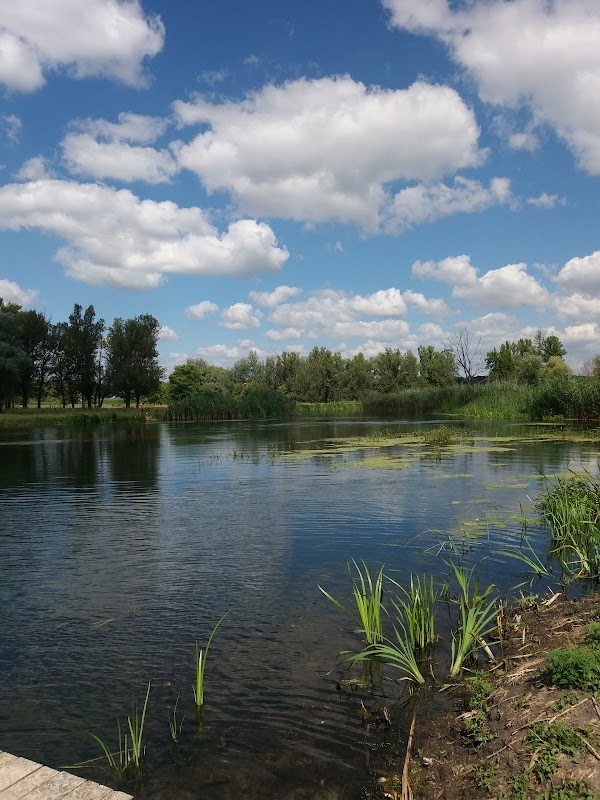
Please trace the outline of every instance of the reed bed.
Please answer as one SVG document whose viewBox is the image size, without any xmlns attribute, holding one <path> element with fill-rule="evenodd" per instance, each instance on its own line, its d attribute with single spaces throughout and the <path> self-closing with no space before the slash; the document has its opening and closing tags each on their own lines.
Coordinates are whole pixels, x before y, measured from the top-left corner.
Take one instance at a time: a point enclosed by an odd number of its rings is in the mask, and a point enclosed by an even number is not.
<svg viewBox="0 0 600 800">
<path fill-rule="evenodd" d="M 166 412 L 167 419 L 174 421 L 218 420 L 253 418 L 284 417 L 291 415 L 295 407 L 295 401 L 277 390 L 271 389 L 254 389 L 243 396 L 239 396 L 219 391 L 205 391 L 171 402 Z"/>
</svg>

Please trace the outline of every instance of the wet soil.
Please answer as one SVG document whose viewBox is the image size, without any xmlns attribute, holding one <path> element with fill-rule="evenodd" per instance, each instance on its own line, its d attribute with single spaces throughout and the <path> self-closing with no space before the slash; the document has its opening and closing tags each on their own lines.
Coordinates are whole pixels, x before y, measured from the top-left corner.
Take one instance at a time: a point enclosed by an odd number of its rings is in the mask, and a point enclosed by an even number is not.
<svg viewBox="0 0 600 800">
<path fill-rule="evenodd" d="M 506 620 L 507 642 L 500 662 L 489 666 L 486 676 L 492 685 L 492 691 L 483 703 L 484 723 L 475 739 L 469 735 L 469 721 L 476 712 L 470 709 L 469 694 L 463 685 L 448 689 L 449 708 L 433 720 L 416 703 L 415 728 L 408 774 L 408 787 L 401 777 L 406 752 L 400 754 L 393 767 L 376 777 L 372 788 L 364 793 L 366 797 L 405 800 L 478 800 L 501 797 L 536 800 L 551 796 L 575 800 L 600 797 L 600 699 L 582 691 L 575 692 L 545 685 L 540 678 L 549 651 L 569 648 L 581 643 L 587 622 L 600 616 L 600 593 L 575 601 L 560 597 L 551 602 L 513 611 Z M 557 721 L 584 732 L 587 743 L 573 756 L 559 754 L 559 768 L 551 777 L 540 782 L 532 772 L 540 755 L 526 737 L 536 723 Z M 556 788 L 570 780 L 585 781 L 588 793 L 556 794 Z M 522 787 L 514 781 L 524 774 L 530 774 Z"/>
</svg>

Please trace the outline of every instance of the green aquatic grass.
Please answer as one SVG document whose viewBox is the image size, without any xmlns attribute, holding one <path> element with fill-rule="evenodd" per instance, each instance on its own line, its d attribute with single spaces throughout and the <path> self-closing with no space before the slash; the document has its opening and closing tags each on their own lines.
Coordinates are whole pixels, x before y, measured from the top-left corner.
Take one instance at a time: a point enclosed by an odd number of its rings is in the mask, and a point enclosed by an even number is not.
<svg viewBox="0 0 600 800">
<path fill-rule="evenodd" d="M 362 560 L 362 569 L 354 559 L 352 561 L 353 569 L 349 561 L 347 568 L 352 587 L 352 593 L 355 605 L 355 611 L 351 611 L 320 586 L 318 588 L 332 603 L 358 622 L 359 627 L 356 631 L 364 634 L 367 645 L 380 644 L 383 640 L 383 626 L 382 619 L 385 612 L 383 605 L 383 565 L 376 575 L 372 576 L 366 563 Z"/>
<path fill-rule="evenodd" d="M 374 659 L 378 659 L 386 665 L 393 668 L 401 670 L 404 674 L 398 681 L 408 681 L 420 685 L 424 684 L 425 680 L 418 663 L 409 635 L 404 627 L 399 623 L 398 625 L 392 624 L 395 639 L 384 638 L 379 642 L 370 644 L 357 654 L 349 655 L 346 660 L 352 665 Z"/>
<path fill-rule="evenodd" d="M 85 731 L 100 748 L 102 754 L 95 758 L 71 766 L 63 767 L 65 769 L 76 769 L 99 766 L 104 760 L 107 767 L 118 779 L 122 779 L 127 772 L 134 771 L 137 775 L 141 774 L 141 767 L 142 759 L 145 753 L 144 738 L 144 731 L 146 715 L 151 686 L 149 682 L 141 711 L 135 702 L 133 706 L 132 714 L 127 717 L 127 727 L 121 727 L 120 720 L 117 720 L 117 748 L 111 748 L 105 739 L 90 731 Z"/>
<path fill-rule="evenodd" d="M 461 671 L 466 660 L 471 657 L 480 649 L 493 643 L 485 639 L 496 632 L 496 598 L 488 600 L 495 587 L 491 585 L 487 586 L 484 591 L 480 594 L 478 582 L 472 585 L 474 568 L 470 569 L 457 565 L 451 561 L 450 566 L 459 585 L 460 591 L 458 600 L 459 610 L 459 616 L 457 628 L 452 638 L 451 660 L 450 675 L 455 678 Z"/>
<path fill-rule="evenodd" d="M 230 612 L 228 610 L 219 620 L 213 628 L 209 637 L 205 648 L 201 650 L 197 639 L 195 647 L 195 673 L 194 698 L 197 710 L 200 711 L 204 703 L 205 675 L 207 659 L 210 646 L 218 628 Z"/>
<path fill-rule="evenodd" d="M 178 744 L 182 729 L 184 716 L 183 714 L 180 720 L 178 713 L 178 706 L 180 697 L 180 693 L 178 693 L 176 701 L 173 708 L 170 713 L 168 719 L 171 738 L 174 743 Z"/>
<path fill-rule="evenodd" d="M 391 597 L 390 601 L 396 612 L 396 617 L 413 649 L 423 651 L 437 641 L 435 630 L 435 618 L 438 596 L 435 590 L 433 576 L 415 576 L 411 574 L 408 589 L 388 576 L 388 580 L 400 590 L 402 594 Z"/>
</svg>

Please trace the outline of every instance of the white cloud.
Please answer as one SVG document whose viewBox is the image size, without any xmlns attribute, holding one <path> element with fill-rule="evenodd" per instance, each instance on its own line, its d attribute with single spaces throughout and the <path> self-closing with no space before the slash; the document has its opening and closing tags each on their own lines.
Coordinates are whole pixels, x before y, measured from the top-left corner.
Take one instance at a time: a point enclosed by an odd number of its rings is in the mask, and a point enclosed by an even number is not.
<svg viewBox="0 0 600 800">
<path fill-rule="evenodd" d="M 600 348 L 600 330 L 596 323 L 587 323 L 574 326 L 569 326 L 565 328 L 562 338 L 565 344 L 583 345 L 590 344 Z"/>
<path fill-rule="evenodd" d="M 600 294 L 600 250 L 594 252 L 590 255 L 583 257 L 575 257 L 568 261 L 560 271 L 557 277 L 557 283 L 560 289 L 566 292 L 574 292 L 578 291 L 588 293 Z"/>
<path fill-rule="evenodd" d="M 189 306 L 185 309 L 185 316 L 191 319 L 201 320 L 205 318 L 207 314 L 216 313 L 219 309 L 218 305 L 208 300 L 204 300 L 197 304 Z"/>
<path fill-rule="evenodd" d="M 47 168 L 46 160 L 41 156 L 36 156 L 23 163 L 20 168 L 14 176 L 17 180 L 30 181 L 42 180 L 51 177 L 50 173 Z"/>
<path fill-rule="evenodd" d="M 128 190 L 116 190 L 107 186 L 56 180 L 40 180 L 24 184 L 8 184 L 0 187 L 0 229 L 14 230 L 34 228 L 64 238 L 68 244 L 58 250 L 55 257 L 64 265 L 69 276 L 96 285 L 110 284 L 140 289 L 157 287 L 169 272 L 202 275 L 249 275 L 261 271 L 278 271 L 289 256 L 287 250 L 278 248 L 275 234 L 268 225 L 248 219 L 233 222 L 223 234 L 209 223 L 202 210 L 196 207 L 182 208 L 169 201 L 142 200 Z"/>
<path fill-rule="evenodd" d="M 342 244 L 341 240 L 337 240 L 335 243 L 333 248 L 335 252 L 339 253 L 343 253 L 344 251 L 343 242 Z"/>
<path fill-rule="evenodd" d="M 288 327 L 280 330 L 273 329 L 266 331 L 265 336 L 271 341 L 280 341 L 286 339 L 296 339 L 301 338 L 303 331 L 300 329 L 292 327 Z"/>
<path fill-rule="evenodd" d="M 178 143 L 171 145 L 182 167 L 195 171 L 210 193 L 220 189 L 229 190 L 246 213 L 284 217 L 315 222 L 333 219 L 355 223 L 372 230 L 378 227 L 381 210 L 389 201 L 384 186 L 398 180 L 434 180 L 468 166 L 479 165 L 484 155 L 477 147 L 479 131 L 474 115 L 453 88 L 417 82 L 404 91 L 368 87 L 345 76 L 315 80 L 301 79 L 278 86 L 269 85 L 237 102 L 212 103 L 200 97 L 191 103 L 174 102 L 174 110 L 181 123 L 207 126 L 190 144 Z"/>
<path fill-rule="evenodd" d="M 549 194 L 543 191 L 539 196 L 527 198 L 526 202 L 528 205 L 532 205 L 536 207 L 548 209 L 553 208 L 557 205 L 565 205 L 565 201 L 564 198 L 559 198 L 559 196 L 555 194 Z"/>
<path fill-rule="evenodd" d="M 234 347 L 221 344 L 197 348 L 196 355 L 207 360 L 211 364 L 219 366 L 228 367 L 232 365 L 235 361 L 247 356 L 250 350 L 255 350 L 260 359 L 268 354 L 259 348 L 255 347 L 251 341 L 243 340 Z"/>
<path fill-rule="evenodd" d="M 37 290 L 21 288 L 17 283 L 6 279 L 0 279 L 0 296 L 6 303 L 15 303 L 23 307 L 28 307 L 32 305 L 38 297 L 39 293 Z"/>
<path fill-rule="evenodd" d="M 176 341 L 180 338 L 178 334 L 171 328 L 164 325 L 160 327 L 158 339 L 162 341 Z"/>
<path fill-rule="evenodd" d="M 10 144 L 16 144 L 19 140 L 22 127 L 22 121 L 18 116 L 14 114 L 4 115 L 0 116 L 0 125 L 4 130 L 6 138 Z"/>
<path fill-rule="evenodd" d="M 523 132 L 510 134 L 508 138 L 508 143 L 511 148 L 517 150 L 522 150 L 530 152 L 534 152 L 539 149 L 540 145 L 539 138 L 532 132 Z"/>
<path fill-rule="evenodd" d="M 484 101 L 509 108 L 527 106 L 534 124 L 546 123 L 552 126 L 574 153 L 582 168 L 592 174 L 600 174 L 600 8 L 597 0 L 511 0 L 489 0 L 484 3 L 473 3 L 451 10 L 448 0 L 381 0 L 391 12 L 392 24 L 417 33 L 434 35 L 447 44 L 453 57 L 476 80 L 480 96 Z"/>
<path fill-rule="evenodd" d="M 164 39 L 164 27 L 158 15 L 145 15 L 139 0 L 52 0 L 51 12 L 47 0 L 20 0 L 20 2 L 3 2 L 0 11 L 0 81 L 10 89 L 27 92 L 40 88 L 45 82 L 44 71 L 66 69 L 72 77 L 104 76 L 118 80 L 132 86 L 140 86 L 145 84 L 143 69 L 145 59 L 155 56 L 162 48 Z"/>
<path fill-rule="evenodd" d="M 592 317 L 596 318 L 600 316 L 600 296 L 594 296 L 584 295 L 580 293 L 575 293 L 565 296 L 557 296 L 554 301 L 554 307 L 560 316 L 569 316 L 582 319 Z"/>
<path fill-rule="evenodd" d="M 154 184 L 168 181 L 180 169 L 169 151 L 164 149 L 158 150 L 151 147 L 133 146 L 125 142 L 99 142 L 91 134 L 69 134 L 63 139 L 62 146 L 65 163 L 72 174 L 83 175 L 101 179 L 108 178 L 124 182 L 129 182 L 139 180 Z"/>
<path fill-rule="evenodd" d="M 254 309 L 252 305 L 244 303 L 237 303 L 223 310 L 221 317 L 221 322 L 222 326 L 230 329 L 241 329 L 258 328 L 261 324 L 262 312 Z"/>
<path fill-rule="evenodd" d="M 438 262 L 431 261 L 423 262 L 418 261 L 413 264 L 412 275 L 419 278 L 434 278 L 452 286 L 452 293 L 454 297 L 465 299 L 478 306 L 492 306 L 513 308 L 525 306 L 547 306 L 550 300 L 550 294 L 527 271 L 527 265 L 523 263 L 507 265 L 501 268 L 489 271 L 480 276 L 477 269 L 471 265 L 469 256 L 464 255 L 444 259 Z"/>
<path fill-rule="evenodd" d="M 421 293 L 408 290 L 403 293 L 403 298 L 409 305 L 414 307 L 422 313 L 436 317 L 444 316 L 450 312 L 446 302 L 439 298 L 427 298 Z"/>
<path fill-rule="evenodd" d="M 63 157 L 70 172 L 102 179 L 109 178 L 126 182 L 140 180 L 150 183 L 168 182 L 179 169 L 175 160 L 168 150 L 144 146 L 153 142 L 163 134 L 169 123 L 167 119 L 129 113 L 120 113 L 116 124 L 103 119 L 90 119 L 78 120 L 72 123 L 73 132 L 67 134 L 62 141 Z"/>
<path fill-rule="evenodd" d="M 257 66 L 262 63 L 262 59 L 256 55 L 252 54 L 243 59 L 243 64 L 249 66 Z"/>
<path fill-rule="evenodd" d="M 206 84 L 212 87 L 226 80 L 229 75 L 229 71 L 225 69 L 220 69 L 216 70 L 203 70 L 197 77 L 198 81 Z"/>
<path fill-rule="evenodd" d="M 484 210 L 493 205 L 509 203 L 511 199 L 510 180 L 506 178 L 493 178 L 488 189 L 477 181 L 458 176 L 454 180 L 454 186 L 449 186 L 443 183 L 421 184 L 405 188 L 395 195 L 388 211 L 388 220 L 386 226 L 388 231 L 403 231 L 418 223 L 427 222 L 456 213 L 470 213 Z"/>
<path fill-rule="evenodd" d="M 283 285 L 277 287 L 271 292 L 259 292 L 253 291 L 249 292 L 249 296 L 255 304 L 263 307 L 272 308 L 301 293 L 301 289 Z"/>
</svg>

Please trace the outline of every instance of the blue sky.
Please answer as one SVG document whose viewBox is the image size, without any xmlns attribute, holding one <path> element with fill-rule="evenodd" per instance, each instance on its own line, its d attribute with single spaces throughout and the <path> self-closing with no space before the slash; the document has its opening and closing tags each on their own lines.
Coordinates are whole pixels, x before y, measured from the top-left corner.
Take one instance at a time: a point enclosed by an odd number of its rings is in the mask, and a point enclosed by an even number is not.
<svg viewBox="0 0 600 800">
<path fill-rule="evenodd" d="M 109 325 L 115 317 L 152 313 L 164 327 L 160 343 L 161 362 L 169 369 L 191 356 L 228 366 L 254 348 L 261 356 L 325 345 L 349 357 L 360 351 L 372 356 L 387 346 L 415 350 L 420 343 L 440 347 L 463 325 L 482 341 L 484 350 L 542 329 L 562 338 L 574 369 L 600 352 L 600 242 L 598 236 L 600 153 L 600 7 L 596 0 L 334 0 L 190 1 L 142 0 L 20 0 L 0 7 L 0 297 L 45 311 L 55 321 L 66 319 L 75 302 L 93 306 Z"/>
</svg>

